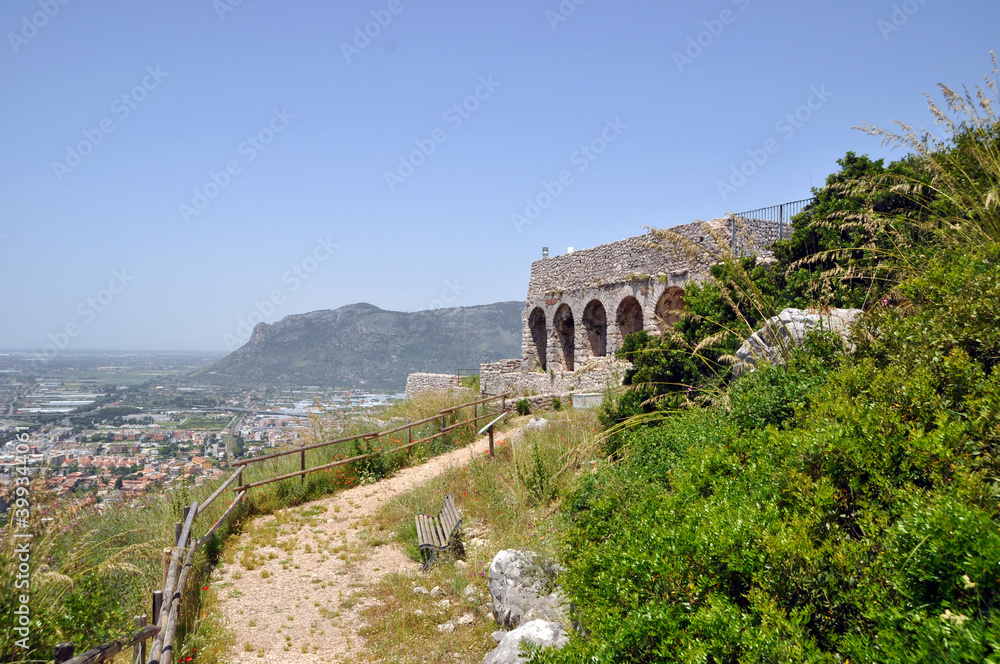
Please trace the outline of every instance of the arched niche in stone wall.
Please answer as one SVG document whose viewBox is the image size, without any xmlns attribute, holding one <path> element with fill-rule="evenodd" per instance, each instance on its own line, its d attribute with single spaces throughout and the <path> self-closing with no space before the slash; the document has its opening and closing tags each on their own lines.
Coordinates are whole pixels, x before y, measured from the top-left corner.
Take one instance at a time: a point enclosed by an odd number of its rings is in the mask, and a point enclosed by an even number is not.
<svg viewBox="0 0 1000 664">
<path fill-rule="evenodd" d="M 528 321 L 528 325 L 531 336 L 532 343 L 529 349 L 529 369 L 537 369 L 546 370 L 547 346 L 547 329 L 545 315 L 543 309 L 539 307 L 535 307 L 529 316 Z"/>
<path fill-rule="evenodd" d="M 684 295 L 684 290 L 679 287 L 673 286 L 666 289 L 662 295 L 658 299 L 655 309 L 655 315 L 661 331 L 665 331 L 673 326 L 681 317 L 680 313 L 685 308 Z"/>
<path fill-rule="evenodd" d="M 607 317 L 604 305 L 598 300 L 594 299 L 589 302 L 584 310 L 582 322 L 587 334 L 587 340 L 589 344 L 589 349 L 592 357 L 604 357 L 607 353 Z"/>
<path fill-rule="evenodd" d="M 563 303 L 556 311 L 553 322 L 553 326 L 559 342 L 559 349 L 564 371 L 574 371 L 575 341 L 575 325 L 570 305 Z"/>
<path fill-rule="evenodd" d="M 616 322 L 622 339 L 628 335 L 643 329 L 643 315 L 642 308 L 638 300 L 633 296 L 627 296 L 621 302 L 618 307 L 616 317 Z"/>
</svg>

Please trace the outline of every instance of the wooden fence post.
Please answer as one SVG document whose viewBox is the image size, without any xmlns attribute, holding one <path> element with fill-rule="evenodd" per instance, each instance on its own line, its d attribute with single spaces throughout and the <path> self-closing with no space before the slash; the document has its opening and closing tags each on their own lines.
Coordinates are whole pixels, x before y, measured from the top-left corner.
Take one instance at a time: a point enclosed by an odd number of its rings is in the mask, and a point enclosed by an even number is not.
<svg viewBox="0 0 1000 664">
<path fill-rule="evenodd" d="M 64 642 L 55 646 L 55 656 L 54 658 L 55 664 L 61 664 L 73 658 L 74 654 L 74 646 L 72 642 Z"/>
<path fill-rule="evenodd" d="M 305 472 L 306 466 L 305 450 L 303 449 L 300 453 L 300 470 Z M 301 481 L 304 482 L 305 480 L 305 473 L 300 476 Z M 303 445 L 304 447 L 304 442 Z"/>
<path fill-rule="evenodd" d="M 145 664 L 146 645 L 146 641 L 143 640 L 133 646 L 133 655 L 132 660 L 133 664 Z M 145 614 L 140 616 L 136 616 L 135 621 L 137 627 L 141 630 L 147 625 L 147 617 Z"/>
<path fill-rule="evenodd" d="M 159 624 L 160 613 L 162 608 L 163 592 L 162 590 L 153 591 L 152 608 L 152 624 L 156 625 Z"/>
<path fill-rule="evenodd" d="M 169 571 L 172 549 L 170 548 L 163 548 L 163 574 L 161 584 L 165 585 L 167 576 Z M 175 534 L 175 538 L 177 537 Z M 155 625 L 155 618 L 154 623 Z"/>
<path fill-rule="evenodd" d="M 183 524 L 180 520 L 175 523 L 175 546 L 179 545 Z"/>
<path fill-rule="evenodd" d="M 413 442 L 412 435 L 412 427 L 408 425 L 410 425 L 411 419 L 407 417 L 407 424 L 408 444 L 411 444 Z"/>
<path fill-rule="evenodd" d="M 494 428 L 492 424 L 488 429 L 489 439 L 489 455 L 491 458 L 494 457 Z"/>
</svg>

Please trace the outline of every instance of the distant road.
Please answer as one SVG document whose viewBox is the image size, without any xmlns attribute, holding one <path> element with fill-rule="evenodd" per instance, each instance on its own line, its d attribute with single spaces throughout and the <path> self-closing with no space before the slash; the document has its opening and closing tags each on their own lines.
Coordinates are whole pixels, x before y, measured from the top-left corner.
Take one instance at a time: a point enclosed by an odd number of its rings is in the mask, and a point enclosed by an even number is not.
<svg viewBox="0 0 1000 664">
<path fill-rule="evenodd" d="M 248 408 L 232 407 L 227 408 L 211 407 L 192 408 L 192 412 L 233 412 L 242 413 L 245 415 L 267 415 L 297 417 L 309 417 L 306 415 L 302 415 L 279 411 L 271 411 Z"/>
</svg>

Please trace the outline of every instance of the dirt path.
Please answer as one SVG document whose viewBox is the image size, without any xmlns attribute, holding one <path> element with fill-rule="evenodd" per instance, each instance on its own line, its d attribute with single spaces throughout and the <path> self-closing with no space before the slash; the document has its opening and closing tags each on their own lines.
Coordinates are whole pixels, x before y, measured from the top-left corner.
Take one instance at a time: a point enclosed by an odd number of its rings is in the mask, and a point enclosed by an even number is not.
<svg viewBox="0 0 1000 664">
<path fill-rule="evenodd" d="M 213 576 L 226 622 L 237 637 L 231 664 L 336 662 L 357 654 L 364 643 L 356 633 L 363 624 L 358 613 L 378 601 L 364 590 L 372 587 L 387 573 L 417 571 L 421 565 L 408 558 L 396 544 L 374 546 L 359 535 L 366 530 L 367 518 L 391 499 L 455 467 L 462 466 L 488 449 L 488 440 L 485 436 L 470 445 L 398 472 L 395 476 L 370 485 L 355 487 L 332 496 L 254 520 L 235 543 L 236 557 L 232 564 L 221 564 Z M 513 436 L 520 428 L 504 431 L 504 439 Z"/>
</svg>

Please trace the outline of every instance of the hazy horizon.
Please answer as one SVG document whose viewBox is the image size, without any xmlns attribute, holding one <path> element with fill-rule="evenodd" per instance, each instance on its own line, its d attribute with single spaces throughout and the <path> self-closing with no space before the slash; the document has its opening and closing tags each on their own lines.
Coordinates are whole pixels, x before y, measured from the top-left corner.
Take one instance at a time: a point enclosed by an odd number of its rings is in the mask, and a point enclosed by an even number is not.
<svg viewBox="0 0 1000 664">
<path fill-rule="evenodd" d="M 59 356 L 113 354 L 152 354 L 163 353 L 216 355 L 222 357 L 232 352 L 228 349 L 194 348 L 187 349 L 171 348 L 156 349 L 144 348 L 111 348 L 99 349 L 93 348 L 67 349 L 59 351 Z M 456 309 L 491 305 L 509 302 L 517 302 L 521 300 L 504 300 L 506 301 L 483 303 L 473 303 L 452 307 L 444 307 L 436 309 L 426 309 L 417 311 L 445 311 L 449 309 Z M 20 353 L 24 354 L 39 353 L 45 354 L 42 350 L 30 348 L 4 348 L 0 347 L 0 357 L 7 353 Z M 370 305 L 391 313 L 399 313 L 398 310 L 387 309 L 376 304 L 367 302 L 356 302 L 343 305 L 337 308 L 355 305 Z M 301 315 L 324 310 L 319 309 L 305 312 L 291 312 L 283 315 L 275 320 L 266 322 L 272 324 L 286 317 Z"/>
</svg>

